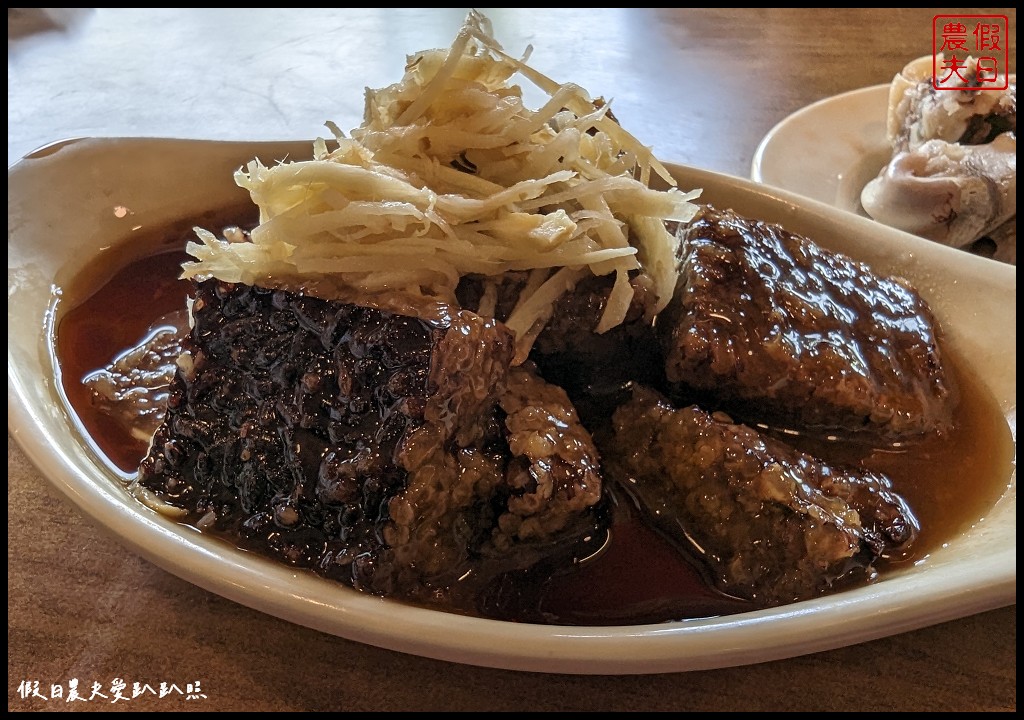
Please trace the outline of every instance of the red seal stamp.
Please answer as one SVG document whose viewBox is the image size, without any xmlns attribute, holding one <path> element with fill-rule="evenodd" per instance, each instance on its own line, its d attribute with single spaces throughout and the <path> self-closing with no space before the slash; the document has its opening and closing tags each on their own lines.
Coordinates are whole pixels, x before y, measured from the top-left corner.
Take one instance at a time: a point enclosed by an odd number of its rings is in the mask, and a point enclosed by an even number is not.
<svg viewBox="0 0 1024 720">
<path fill-rule="evenodd" d="M 1008 88 L 1009 44 L 1008 17 L 1004 15 L 935 15 L 933 19 L 933 87 L 938 90 L 963 90 L 967 88 L 986 90 L 1004 90 Z"/>
</svg>

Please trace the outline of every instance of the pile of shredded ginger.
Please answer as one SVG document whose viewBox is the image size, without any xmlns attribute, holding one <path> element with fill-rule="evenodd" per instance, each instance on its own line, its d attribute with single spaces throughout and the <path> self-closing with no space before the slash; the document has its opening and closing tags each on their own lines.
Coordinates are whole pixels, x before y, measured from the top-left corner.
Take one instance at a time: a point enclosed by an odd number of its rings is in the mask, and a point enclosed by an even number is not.
<svg viewBox="0 0 1024 720">
<path fill-rule="evenodd" d="M 487 297 L 505 272 L 528 271 L 528 279 L 511 314 L 504 321 L 517 335 L 517 362 L 523 361 L 561 296 L 587 275 L 616 275 L 597 333 L 621 324 L 632 301 L 631 270 L 647 275 L 656 299 L 653 312 L 661 311 L 673 294 L 676 278 L 675 241 L 664 222 L 691 220 L 699 190 L 683 194 L 653 153 L 608 116 L 608 106 L 574 84 L 559 84 L 526 64 L 530 47 L 521 60 L 508 56 L 493 38 L 488 18 L 473 10 L 449 50 L 427 50 L 409 57 L 402 82 L 379 90 L 367 90 L 364 123 L 347 136 L 329 122 L 334 141 L 316 140 L 313 160 L 281 163 L 270 168 L 255 160 L 236 173 L 236 183 L 250 192 L 261 219 L 246 242 L 229 242 L 197 227 L 200 243 L 189 243 L 188 252 L 198 260 L 184 265 L 184 277 L 216 277 L 227 282 L 295 287 L 335 287 L 341 296 L 403 293 L 433 301 L 455 303 L 455 289 L 463 275 L 483 277 Z M 526 108 L 516 75 L 532 82 L 551 98 L 536 110 Z M 652 172 L 664 179 L 670 190 L 651 188 Z"/>
</svg>

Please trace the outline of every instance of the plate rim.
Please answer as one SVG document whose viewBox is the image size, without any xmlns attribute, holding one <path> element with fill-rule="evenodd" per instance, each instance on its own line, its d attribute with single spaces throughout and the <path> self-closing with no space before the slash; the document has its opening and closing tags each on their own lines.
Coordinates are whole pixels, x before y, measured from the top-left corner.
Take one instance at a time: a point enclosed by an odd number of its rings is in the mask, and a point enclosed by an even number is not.
<svg viewBox="0 0 1024 720">
<path fill-rule="evenodd" d="M 129 508 L 123 492 L 89 476 L 52 437 L 42 438 L 24 430 L 41 427 L 37 411 L 20 388 L 9 341 L 8 358 L 8 431 L 43 477 L 86 516 L 134 552 L 188 582 L 259 611 L 350 640 L 430 658 L 494 668 L 574 674 L 628 674 L 674 672 L 730 667 L 787 658 L 859 643 L 1016 603 L 1015 546 L 1012 568 L 991 569 L 1004 554 L 981 560 L 974 568 L 953 580 L 947 597 L 914 599 L 921 582 L 899 586 L 870 585 L 820 599 L 726 617 L 649 625 L 595 627 L 534 625 L 460 616 L 370 596 L 231 547 L 211 548 L 210 539 L 184 526 L 168 527 L 168 521 L 134 502 Z M 207 143 L 254 147 L 291 142 L 197 140 L 168 138 L 77 138 L 71 143 Z M 751 180 L 674 163 L 665 163 L 672 173 L 717 179 L 751 193 L 755 188 Z M 768 195 L 795 208 L 810 203 L 826 214 L 842 212 L 824 203 L 772 187 Z M 213 578 L 192 565 L 193 555 L 215 561 L 221 573 Z M 9 166 L 9 200 L 11 177 L 26 159 L 59 141 L 44 146 Z M 310 592 L 297 607 L 294 602 L 296 583 Z M 455 618 L 466 631 L 454 638 L 448 627 Z M 763 634 L 757 643 L 746 642 L 751 629 Z M 988 593 L 978 597 L 979 577 Z M 324 608 L 336 614 L 335 619 L 324 619 Z"/>
</svg>

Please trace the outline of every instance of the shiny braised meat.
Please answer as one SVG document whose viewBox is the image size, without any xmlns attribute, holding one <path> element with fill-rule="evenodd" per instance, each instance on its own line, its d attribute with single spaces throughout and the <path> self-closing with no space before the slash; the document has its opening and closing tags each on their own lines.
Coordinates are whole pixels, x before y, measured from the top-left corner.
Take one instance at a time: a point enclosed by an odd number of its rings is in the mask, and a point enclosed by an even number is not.
<svg viewBox="0 0 1024 720">
<path fill-rule="evenodd" d="M 611 289 L 611 278 L 591 277 L 559 299 L 551 321 L 538 337 L 532 355 L 546 378 L 563 386 L 598 437 L 607 475 L 629 493 L 652 525 L 709 570 L 716 588 L 764 607 L 811 598 L 855 580 L 873 576 L 880 558 L 902 556 L 917 536 L 917 520 L 885 475 L 832 465 L 714 410 L 737 411 L 752 422 L 888 443 L 944 430 L 951 421 L 952 389 L 941 364 L 936 327 L 924 301 L 901 281 L 876 275 L 862 265 L 777 227 L 706 207 L 694 222 L 677 230 L 681 268 L 676 295 L 668 311 L 652 323 L 644 311 L 643 282 L 635 283 L 634 304 L 625 322 L 602 336 L 593 332 Z M 499 308 L 512 302 L 499 293 Z M 603 428 L 614 412 L 611 432 Z"/>
<path fill-rule="evenodd" d="M 170 392 L 167 414 L 140 469 L 140 483 L 165 500 L 188 511 L 200 525 L 239 538 L 242 544 L 372 592 L 423 601 L 453 601 L 496 576 L 572 550 L 575 540 L 594 534 L 602 488 L 596 449 L 564 393 L 525 368 L 509 369 L 513 341 L 505 326 L 467 311 L 440 307 L 428 320 L 366 307 L 212 280 L 197 284 L 193 327 Z"/>
<path fill-rule="evenodd" d="M 769 422 L 805 430 L 862 434 L 893 440 L 945 430 L 950 426 L 953 389 L 942 363 L 938 329 L 924 300 L 902 280 L 876 275 L 866 266 L 776 226 L 708 207 L 681 232 L 679 284 L 673 303 L 658 323 L 666 356 L 666 377 L 674 386 L 673 396 L 683 402 L 695 400 L 754 422 Z"/>
<path fill-rule="evenodd" d="M 480 278 L 465 277 L 457 292 L 461 307 L 409 305 L 397 297 L 374 307 L 370 299 L 330 302 L 290 292 L 208 281 L 196 285 L 194 324 L 170 392 L 168 412 L 140 469 L 140 484 L 189 513 L 192 521 L 236 539 L 244 545 L 367 591 L 474 612 L 489 589 L 524 570 L 568 567 L 600 546 L 611 517 L 598 449 L 587 428 L 598 434 L 605 472 L 634 499 L 650 523 L 709 571 L 716 588 L 762 607 L 806 599 L 874 574 L 879 558 L 902 556 L 918 532 L 915 517 L 884 475 L 832 465 L 729 418 L 721 410 L 753 423 L 887 442 L 943 431 L 950 423 L 953 390 L 942 366 L 936 328 L 926 304 L 911 288 L 780 228 L 706 206 L 693 222 L 678 229 L 680 273 L 676 296 L 662 315 L 652 320 L 643 275 L 634 276 L 634 301 L 625 322 L 603 335 L 594 331 L 611 290 L 612 277 L 588 277 L 561 298 L 525 365 L 513 368 L 514 340 L 501 319 L 507 317 L 528 277 L 513 273 L 491 288 Z"/>
<path fill-rule="evenodd" d="M 630 385 L 635 382 L 661 386 L 664 375 L 664 359 L 648 312 L 655 302 L 644 275 L 636 275 L 630 280 L 635 292 L 628 312 L 622 323 L 599 335 L 595 330 L 604 312 L 614 281 L 614 275 L 604 276 L 588 276 L 556 301 L 553 315 L 538 336 L 530 355 L 543 377 L 566 390 L 588 427 L 605 422 L 616 406 L 627 399 Z M 526 282 L 526 273 L 509 273 L 497 287 L 495 314 L 498 318 L 506 318 L 513 308 L 518 293 Z M 480 306 L 484 283 L 481 279 L 470 276 L 463 279 L 459 287 L 459 299 L 463 307 L 476 308 Z"/>
<path fill-rule="evenodd" d="M 719 589 L 767 607 L 810 598 L 849 578 L 871 576 L 874 561 L 908 546 L 918 531 L 914 516 L 883 475 L 832 467 L 752 428 L 735 423 L 722 413 L 709 414 L 696 406 L 676 409 L 654 391 L 638 387 L 631 401 L 615 411 L 611 441 L 602 446 L 608 464 L 651 521 L 666 535 L 707 564 Z"/>
</svg>

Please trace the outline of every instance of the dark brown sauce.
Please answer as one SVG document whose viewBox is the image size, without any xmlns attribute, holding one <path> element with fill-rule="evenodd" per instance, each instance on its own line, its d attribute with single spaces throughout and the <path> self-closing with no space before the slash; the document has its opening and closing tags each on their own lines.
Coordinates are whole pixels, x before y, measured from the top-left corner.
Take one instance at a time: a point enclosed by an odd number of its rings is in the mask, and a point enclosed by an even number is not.
<svg viewBox="0 0 1024 720">
<path fill-rule="evenodd" d="M 60 364 L 65 393 L 85 429 L 115 467 L 124 473 L 134 474 L 147 450 L 148 442 L 134 436 L 119 420 L 94 406 L 91 389 L 83 381 L 86 376 L 109 363 L 119 352 L 138 343 L 157 319 L 183 307 L 192 283 L 177 279 L 182 264 L 189 256 L 179 250 L 145 257 L 128 265 L 81 304 L 68 311 L 61 320 L 56 339 L 57 357 Z"/>
<path fill-rule="evenodd" d="M 623 625 L 725 615 L 752 609 L 749 603 L 724 596 L 708 585 L 701 572 L 669 543 L 645 525 L 624 495 L 614 492 L 615 508 L 609 543 L 593 560 L 541 577 L 529 574 L 522 577 L 528 587 L 501 587 L 485 605 L 487 615 L 506 619 L 569 625 Z M 181 249 L 191 223 L 133 239 L 133 248 L 147 242 L 154 252 L 123 264 L 105 256 L 65 287 L 54 346 L 66 396 L 83 429 L 111 464 L 123 474 L 133 476 L 149 445 L 95 406 L 83 378 L 108 363 L 124 349 L 136 345 L 158 318 L 183 307 L 191 284 L 178 279 L 181 263 L 188 258 Z M 951 367 L 962 391 L 957 426 L 950 436 L 929 439 L 901 451 L 888 448 L 853 451 L 841 445 L 815 448 L 827 462 L 854 462 L 889 475 L 920 521 L 921 533 L 906 557 L 891 559 L 879 568 L 883 573 L 899 565 L 919 561 L 982 516 L 1004 491 L 1013 469 L 1015 452 L 1011 433 L 999 408 L 982 383 L 954 358 Z M 204 227 L 220 227 L 231 222 L 227 213 L 223 224 L 207 218 Z"/>
</svg>

